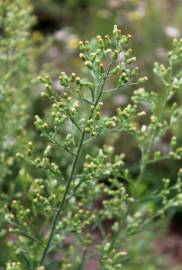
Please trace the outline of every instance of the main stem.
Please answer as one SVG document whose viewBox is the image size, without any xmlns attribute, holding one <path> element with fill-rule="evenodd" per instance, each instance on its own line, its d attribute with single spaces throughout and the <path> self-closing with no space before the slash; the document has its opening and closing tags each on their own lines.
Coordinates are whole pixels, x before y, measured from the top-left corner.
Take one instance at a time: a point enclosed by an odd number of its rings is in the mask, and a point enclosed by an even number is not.
<svg viewBox="0 0 182 270">
<path fill-rule="evenodd" d="M 62 211 L 64 207 L 67 196 L 69 192 L 70 187 L 73 177 L 78 160 L 81 150 L 83 142 L 85 135 L 85 129 L 82 134 L 78 148 L 78 150 L 76 156 L 75 156 L 72 168 L 70 175 L 68 179 L 68 183 L 65 190 L 63 197 L 63 198 L 58 205 L 58 209 L 54 217 L 52 222 L 52 226 L 51 230 L 47 243 L 40 261 L 40 265 L 42 265 L 48 252 L 49 248 L 53 238 L 56 227 L 60 214 Z"/>
<path fill-rule="evenodd" d="M 63 211 L 66 200 L 69 193 L 70 188 L 73 178 L 73 177 L 77 164 L 81 151 L 82 147 L 86 132 L 84 127 L 81 137 L 81 138 L 79 143 L 77 152 L 73 162 L 73 164 L 70 175 L 68 179 L 68 183 L 65 190 L 63 197 L 63 198 L 58 205 L 58 209 L 54 216 L 52 223 L 51 230 L 49 235 L 48 240 L 42 255 L 39 265 L 43 265 L 45 258 L 47 254 L 53 238 L 55 232 L 56 226 L 60 216 L 61 212 Z M 110 66 L 108 69 L 106 76 L 105 76 L 98 95 L 96 100 L 94 104 L 94 110 L 97 105 L 102 94 L 107 77 L 110 71 L 111 65 Z M 95 110 L 91 111 L 90 112 L 88 119 L 89 120 L 91 119 L 94 111 Z"/>
</svg>

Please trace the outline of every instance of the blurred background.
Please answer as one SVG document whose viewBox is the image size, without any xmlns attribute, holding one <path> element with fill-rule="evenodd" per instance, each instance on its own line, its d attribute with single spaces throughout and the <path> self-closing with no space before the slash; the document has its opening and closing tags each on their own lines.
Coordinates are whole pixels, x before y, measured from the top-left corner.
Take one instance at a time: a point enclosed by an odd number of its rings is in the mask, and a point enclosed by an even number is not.
<svg viewBox="0 0 182 270">
<path fill-rule="evenodd" d="M 47 57 L 54 66 L 63 66 L 67 68 L 68 61 L 72 59 L 71 66 L 76 65 L 74 56 L 77 51 L 77 44 L 79 39 L 88 39 L 98 34 L 102 35 L 111 32 L 114 24 L 118 24 L 124 33 L 129 33 L 133 35 L 132 44 L 133 48 L 138 60 L 138 64 L 146 75 L 151 75 L 152 63 L 157 60 L 164 61 L 166 56 L 166 52 L 171 46 L 172 38 L 180 38 L 182 29 L 182 0 L 91 0 L 31 0 L 34 7 L 34 13 L 36 14 L 37 20 L 34 29 L 34 38 L 38 42 L 42 34 L 51 36 L 53 42 L 47 53 Z"/>
</svg>

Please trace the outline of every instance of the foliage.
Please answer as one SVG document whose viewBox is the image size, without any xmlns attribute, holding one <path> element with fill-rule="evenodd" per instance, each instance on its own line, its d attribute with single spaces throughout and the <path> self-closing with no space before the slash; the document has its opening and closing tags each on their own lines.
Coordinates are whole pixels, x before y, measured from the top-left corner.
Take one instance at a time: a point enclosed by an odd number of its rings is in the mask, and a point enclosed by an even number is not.
<svg viewBox="0 0 182 270">
<path fill-rule="evenodd" d="M 18 182 L 16 182 L 19 169 L 16 158 L 16 151 L 23 151 L 23 146 L 30 136 L 27 128 L 27 123 L 30 119 L 29 115 L 32 107 L 31 92 L 33 85 L 32 79 L 34 76 L 34 53 L 33 42 L 31 38 L 30 28 L 34 22 L 34 17 L 30 16 L 32 9 L 28 2 L 23 0 L 9 1 L 7 0 L 0 3 L 0 66 L 1 64 L 0 75 L 1 79 L 0 84 L 0 113 L 1 117 L 0 126 L 0 175 L 1 207 L 3 207 L 6 202 L 7 206 L 14 196 L 15 193 L 20 191 Z M 4 253 L 2 247 L 6 238 L 6 232 L 4 229 L 4 219 L 2 211 L 0 217 L 1 231 L 0 235 L 1 247 L 1 254 L 0 265 L 4 265 Z M 8 194 L 4 202 L 4 193 Z"/>
<path fill-rule="evenodd" d="M 27 1 L 20 1 L 3 1 L 0 5 L 1 28 L 0 29 L 0 63 L 1 67 L 0 74 L 1 78 L 0 89 L 0 110 L 1 116 L 0 131 L 1 129 L 0 138 L 0 189 L 4 183 L 6 186 L 8 178 L 15 177 L 14 174 L 15 169 L 11 168 L 16 167 L 14 158 L 21 141 L 25 136 L 26 132 L 24 128 L 26 125 L 28 112 L 31 105 L 31 103 L 27 101 L 27 92 L 30 97 L 30 91 L 32 86 L 33 68 L 33 48 L 29 30 L 34 20 L 33 17 L 30 17 L 31 9 L 28 5 Z M 2 182 L 6 179 L 6 183 Z"/>
<path fill-rule="evenodd" d="M 153 71 L 159 78 L 162 84 L 161 91 L 146 90 L 143 86 L 148 77 L 139 77 L 133 54 L 129 46 L 131 36 L 122 34 L 115 24 L 112 35 L 98 36 L 93 41 L 79 41 L 80 59 L 83 63 L 83 69 L 80 76 L 75 73 L 67 74 L 63 71 L 59 77 L 60 91 L 55 90 L 53 82 L 49 76 L 43 75 L 39 78 L 45 88 L 42 94 L 44 100 L 51 103 L 43 115 L 36 115 L 34 136 L 30 139 L 27 121 L 31 99 L 27 101 L 27 90 L 32 88 L 33 64 L 30 54 L 32 50 L 32 41 L 29 34 L 32 22 L 27 2 L 17 0 L 12 3 L 5 2 L 1 4 L 2 32 L 0 61 L 2 62 L 0 92 L 2 101 L 0 106 L 2 118 L 0 153 L 1 161 L 1 220 L 2 228 L 0 236 L 3 250 L 0 261 L 2 269 L 12 270 L 37 269 L 61 269 L 66 270 L 87 269 L 94 260 L 98 265 L 95 269 L 111 270 L 137 268 L 140 255 L 135 253 L 140 250 L 131 240 L 140 241 L 141 232 L 146 232 L 150 225 L 159 225 L 170 209 L 180 207 L 182 202 L 181 170 L 178 162 L 181 158 L 182 150 L 176 131 L 182 115 L 179 93 L 182 83 L 182 40 L 174 40 L 172 49 L 169 53 L 167 66 L 155 62 Z M 119 134 L 121 140 L 125 134 L 131 137 L 140 153 L 140 159 L 135 162 L 136 171 L 133 170 L 126 154 L 116 152 L 112 144 L 108 144 L 108 138 L 115 134 Z M 175 179 L 170 180 L 168 174 L 152 177 L 152 185 L 150 185 L 148 174 L 150 165 L 155 168 L 165 160 L 176 161 Z M 134 89 L 127 104 L 108 112 L 105 106 L 115 92 L 128 91 Z M 167 144 L 167 151 L 163 151 L 160 146 L 167 134 L 171 134 Z M 9 136 L 16 142 L 6 147 Z M 40 134 L 42 144 L 37 143 L 37 130 Z M 153 269 L 157 262 L 152 266 L 147 269 Z M 132 145 L 126 145 L 132 150 Z M 12 185 L 12 180 L 17 181 Z M 7 175 L 9 180 L 7 185 Z"/>
</svg>

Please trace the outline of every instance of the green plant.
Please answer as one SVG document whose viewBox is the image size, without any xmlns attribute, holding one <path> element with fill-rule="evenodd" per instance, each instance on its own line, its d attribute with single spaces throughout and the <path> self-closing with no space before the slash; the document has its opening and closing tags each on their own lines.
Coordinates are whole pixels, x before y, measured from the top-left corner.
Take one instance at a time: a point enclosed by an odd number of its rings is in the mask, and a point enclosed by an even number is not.
<svg viewBox="0 0 182 270">
<path fill-rule="evenodd" d="M 0 87 L 0 112 L 1 116 L 0 129 L 0 188 L 2 192 L 2 185 L 7 185 L 9 181 L 8 179 L 14 176 L 12 167 L 16 166 L 14 161 L 15 154 L 20 147 L 20 142 L 25 136 L 26 131 L 24 129 L 26 125 L 28 112 L 30 105 L 27 101 L 27 93 L 30 93 L 32 85 L 33 68 L 32 67 L 33 60 L 32 59 L 33 52 L 32 39 L 31 41 L 29 30 L 33 22 L 33 17 L 29 16 L 31 9 L 28 5 L 28 1 L 20 1 L 2 1 L 0 5 L 0 16 L 1 20 L 0 31 L 0 63 L 1 67 L 0 74 L 1 78 Z M 4 181 L 5 178 L 6 184 Z"/>
<path fill-rule="evenodd" d="M 34 17 L 30 16 L 32 9 L 27 0 L 20 0 L 10 1 L 6 0 L 0 2 L 0 78 L 0 114 L 1 118 L 0 125 L 0 202 L 1 211 L 5 203 L 8 206 L 14 196 L 14 195 L 21 191 L 17 178 L 21 165 L 19 168 L 16 158 L 16 151 L 23 151 L 23 146 L 27 140 L 30 140 L 30 132 L 27 123 L 28 122 L 32 104 L 32 95 L 31 91 L 33 86 L 32 78 L 34 77 L 34 48 L 32 39 L 30 29 L 34 21 Z M 0 215 L 0 225 L 1 229 L 0 236 L 0 243 L 1 250 L 0 267 L 4 264 L 8 257 L 11 257 L 9 252 L 5 253 L 2 248 L 5 244 L 7 240 L 3 213 L 1 212 Z"/>
<path fill-rule="evenodd" d="M 122 35 L 120 30 L 114 25 L 113 36 L 98 37 L 90 42 L 79 42 L 80 58 L 84 62 L 85 75 L 83 79 L 73 72 L 70 76 L 62 72 L 59 78 L 60 84 L 64 90 L 60 92 L 55 91 L 52 81 L 48 76 L 41 76 L 40 80 L 46 85 L 46 91 L 42 94 L 51 101 L 52 105 L 48 110 L 44 119 L 37 115 L 35 117 L 35 126 L 44 141 L 45 148 L 41 154 L 34 141 L 29 141 L 24 154 L 17 153 L 16 156 L 21 168 L 18 173 L 17 180 L 20 186 L 10 204 L 6 205 L 1 211 L 8 225 L 8 233 L 5 227 L 5 236 L 8 240 L 7 251 L 9 256 L 6 269 L 11 270 L 32 269 L 60 269 L 67 270 L 86 269 L 93 256 L 99 264 L 97 269 L 108 270 L 121 269 L 130 265 L 129 239 L 143 229 L 151 222 L 155 222 L 166 213 L 169 208 L 181 205 L 181 169 L 177 174 L 175 183 L 171 184 L 169 178 L 165 174 L 160 180 L 160 187 L 151 191 L 147 181 L 147 173 L 148 166 L 164 159 L 181 159 L 181 149 L 178 145 L 177 138 L 173 136 L 169 144 L 169 151 L 164 154 L 157 149 L 158 143 L 164 136 L 181 118 L 181 109 L 175 100 L 177 92 L 181 85 L 182 40 L 175 40 L 173 49 L 169 54 L 169 66 L 155 64 L 154 70 L 165 85 L 165 91 L 160 99 L 159 93 L 146 91 L 143 87 L 135 90 L 128 105 L 117 109 L 113 115 L 107 115 L 104 110 L 104 102 L 106 97 L 116 91 L 125 90 L 132 87 L 138 87 L 148 78 L 144 77 L 137 79 L 138 69 L 134 64 L 136 59 L 132 55 L 132 50 L 128 48 L 130 35 Z M 113 147 L 105 144 L 104 137 L 108 133 L 110 137 L 112 132 L 129 134 L 133 139 L 141 153 L 141 159 L 137 165 L 137 174 L 131 171 L 124 154 L 116 155 Z M 100 136 L 103 140 L 100 148 L 96 143 Z M 7 200 L 8 194 L 4 194 L 3 200 Z"/>
</svg>

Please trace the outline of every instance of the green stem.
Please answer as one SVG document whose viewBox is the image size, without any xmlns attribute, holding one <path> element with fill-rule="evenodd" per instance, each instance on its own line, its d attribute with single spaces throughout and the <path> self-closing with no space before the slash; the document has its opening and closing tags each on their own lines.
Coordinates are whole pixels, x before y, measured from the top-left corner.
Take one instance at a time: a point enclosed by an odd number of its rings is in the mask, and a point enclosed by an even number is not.
<svg viewBox="0 0 182 270">
<path fill-rule="evenodd" d="M 155 139 L 158 133 L 158 129 L 157 128 L 152 136 L 150 143 L 149 142 L 147 153 L 145 150 L 142 152 L 141 167 L 140 173 L 138 177 L 137 182 L 138 184 L 138 182 L 143 180 L 143 178 L 146 168 L 149 163 L 150 157 L 150 155 L 155 143 Z M 161 114 L 160 113 L 159 119 L 161 118 Z"/>
<path fill-rule="evenodd" d="M 55 233 L 56 226 L 58 222 L 60 215 L 62 212 L 64 208 L 67 197 L 68 196 L 72 181 L 74 179 L 73 177 L 81 151 L 85 136 L 86 133 L 84 128 L 82 133 L 80 141 L 76 155 L 74 159 L 73 164 L 70 175 L 68 179 L 66 188 L 62 199 L 59 203 L 58 205 L 58 209 L 55 214 L 53 219 L 51 229 L 46 246 L 45 247 L 42 255 L 40 261 L 39 265 L 41 265 L 43 264 L 48 252 Z M 98 103 L 103 91 L 106 81 L 108 75 L 111 67 L 111 64 L 110 67 L 109 67 L 106 75 L 103 80 L 99 93 L 96 100 L 94 104 L 94 109 L 95 109 Z M 88 120 L 90 120 L 92 117 L 94 110 L 93 111 L 91 110 L 89 114 Z"/>
<path fill-rule="evenodd" d="M 67 186 L 66 187 L 63 198 L 58 205 L 58 209 L 53 219 L 51 231 L 45 248 L 42 255 L 40 262 L 40 265 L 43 264 L 44 261 L 49 249 L 51 243 L 55 232 L 56 227 L 60 214 L 62 211 L 64 207 L 67 196 L 69 191 L 75 170 L 80 153 L 82 145 L 85 135 L 85 129 L 82 134 L 78 148 L 77 155 L 75 156 L 71 172 L 69 177 Z"/>
<path fill-rule="evenodd" d="M 49 142 L 58 146 L 63 149 L 67 152 L 74 156 L 76 156 L 76 154 L 67 148 L 63 145 L 57 142 L 55 139 L 51 138 L 49 139 L 48 137 L 48 140 Z"/>
<path fill-rule="evenodd" d="M 70 112 L 68 110 L 68 114 L 70 118 L 70 119 L 73 124 L 78 130 L 81 134 L 82 132 L 82 131 L 80 127 L 76 122 L 74 118 L 75 117 L 72 117 Z"/>
<path fill-rule="evenodd" d="M 138 182 L 143 180 L 144 172 L 145 174 L 146 167 L 148 163 L 148 156 L 150 155 L 146 154 L 148 155 L 143 155 L 141 161 L 141 167 L 140 171 L 137 181 L 138 184 Z"/>
<path fill-rule="evenodd" d="M 82 270 L 84 266 L 84 264 L 86 259 L 87 251 L 86 248 L 83 252 L 82 258 L 80 264 L 78 266 L 77 270 Z"/>
<path fill-rule="evenodd" d="M 154 133 L 148 147 L 147 153 L 144 153 L 143 151 L 141 162 L 141 168 L 139 176 L 137 180 L 137 183 L 142 180 L 147 166 L 148 164 L 153 162 L 153 160 L 150 160 L 150 154 L 154 146 L 155 142 L 155 138 L 156 138 L 159 131 L 159 129 L 157 128 Z M 168 101 L 168 99 L 170 91 L 170 87 L 167 87 L 165 93 L 164 91 L 164 96 L 162 102 L 162 104 L 160 104 L 160 107 L 164 109 L 162 110 L 160 110 L 160 112 L 158 116 L 156 114 L 159 124 L 163 119 L 163 115 L 165 115 L 165 108 Z M 167 82 L 165 81 L 163 81 L 163 82 L 165 86 Z M 172 77 L 172 73 L 170 75 L 171 78 L 168 80 L 170 81 Z M 171 67 L 171 72 L 172 72 L 172 68 Z"/>
</svg>

